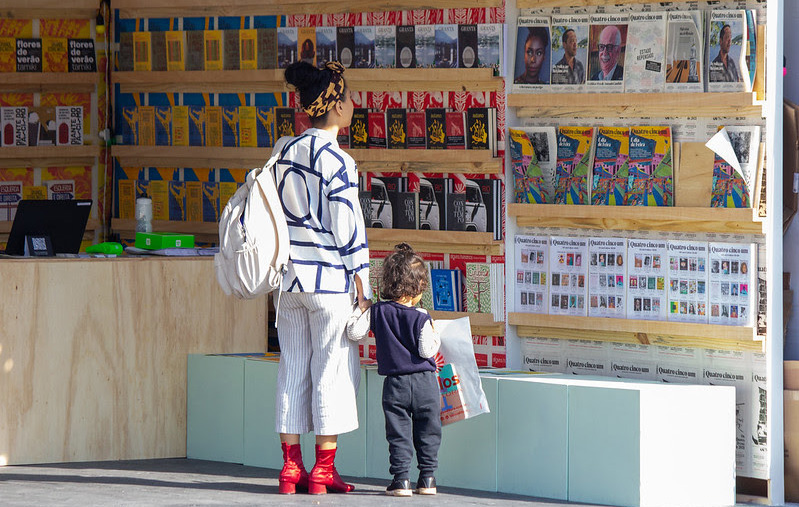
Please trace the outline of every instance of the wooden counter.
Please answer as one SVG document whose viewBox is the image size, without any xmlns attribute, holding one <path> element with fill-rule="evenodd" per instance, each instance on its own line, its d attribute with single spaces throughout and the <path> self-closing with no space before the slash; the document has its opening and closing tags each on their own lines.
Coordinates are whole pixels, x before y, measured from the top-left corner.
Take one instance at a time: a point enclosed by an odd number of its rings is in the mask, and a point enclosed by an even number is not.
<svg viewBox="0 0 799 507">
<path fill-rule="evenodd" d="M 0 260 L 0 465 L 57 462 L 178 457 L 186 455 L 186 354 L 266 351 L 267 306 L 265 297 L 248 302 L 225 296 L 216 283 L 212 258 L 126 258 L 102 259 Z"/>
</svg>

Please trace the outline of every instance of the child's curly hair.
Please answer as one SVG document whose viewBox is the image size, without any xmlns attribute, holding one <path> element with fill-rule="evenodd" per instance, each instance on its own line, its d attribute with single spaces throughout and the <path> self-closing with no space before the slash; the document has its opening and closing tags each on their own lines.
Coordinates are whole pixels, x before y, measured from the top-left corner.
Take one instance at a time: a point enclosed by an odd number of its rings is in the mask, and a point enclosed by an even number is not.
<svg viewBox="0 0 799 507">
<path fill-rule="evenodd" d="M 403 297 L 414 297 L 424 292 L 428 284 L 428 273 L 423 259 L 415 253 L 410 245 L 404 242 L 395 246 L 394 251 L 385 258 L 382 268 L 380 295 L 382 299 L 395 301 Z"/>
</svg>

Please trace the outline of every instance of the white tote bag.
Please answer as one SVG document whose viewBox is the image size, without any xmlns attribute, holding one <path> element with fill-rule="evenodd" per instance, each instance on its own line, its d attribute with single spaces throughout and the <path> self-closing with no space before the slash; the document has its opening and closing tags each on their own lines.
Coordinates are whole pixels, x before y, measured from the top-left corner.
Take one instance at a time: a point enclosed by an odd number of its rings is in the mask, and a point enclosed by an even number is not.
<svg viewBox="0 0 799 507">
<path fill-rule="evenodd" d="M 482 387 L 474 354 L 470 322 L 468 316 L 453 320 L 435 320 L 434 325 L 441 338 L 441 346 L 436 358 L 436 362 L 439 367 L 439 385 L 442 396 L 442 405 L 441 420 L 444 425 L 476 416 L 480 414 L 489 412 L 488 404 Z"/>
</svg>

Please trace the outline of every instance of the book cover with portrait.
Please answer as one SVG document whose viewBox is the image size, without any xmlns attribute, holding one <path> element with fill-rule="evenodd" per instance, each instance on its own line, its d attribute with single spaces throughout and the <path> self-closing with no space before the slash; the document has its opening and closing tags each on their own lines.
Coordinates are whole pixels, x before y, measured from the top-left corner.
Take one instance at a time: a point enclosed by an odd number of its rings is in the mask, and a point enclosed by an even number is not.
<svg viewBox="0 0 799 507">
<path fill-rule="evenodd" d="M 541 16 L 520 16 L 517 23 L 515 51 L 515 58 L 513 74 L 513 90 L 518 92 L 540 90 L 549 85 L 550 81 L 551 56 L 550 51 L 550 18 Z"/>
<path fill-rule="evenodd" d="M 587 82 L 592 91 L 599 92 L 620 92 L 624 90 L 625 73 L 624 69 L 627 41 L 629 14 L 595 14 L 590 17 L 589 36 L 589 49 Z"/>
</svg>

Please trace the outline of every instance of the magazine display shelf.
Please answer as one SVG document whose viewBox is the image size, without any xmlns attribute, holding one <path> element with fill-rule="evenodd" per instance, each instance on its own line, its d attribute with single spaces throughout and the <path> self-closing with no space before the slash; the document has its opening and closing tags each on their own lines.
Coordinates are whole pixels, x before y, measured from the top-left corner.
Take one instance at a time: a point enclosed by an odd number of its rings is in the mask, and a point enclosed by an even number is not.
<svg viewBox="0 0 799 507">
<path fill-rule="evenodd" d="M 29 167 L 71 166 L 78 165 L 91 166 L 95 164 L 97 158 L 100 154 L 100 147 L 93 145 L 84 145 L 80 146 L 43 146 L 21 147 L 6 147 L 0 148 L 0 167 L 6 168 Z"/>
<path fill-rule="evenodd" d="M 585 6 L 608 6 L 628 4 L 640 4 L 642 0 L 517 0 L 517 7 L 520 9 L 543 8 L 566 7 L 571 7 L 576 5 Z M 693 0 L 671 0 L 672 3 L 686 3 Z"/>
<path fill-rule="evenodd" d="M 530 337 L 544 337 L 574 340 L 594 340 L 670 346 L 712 348 L 728 350 L 747 350 L 762 351 L 764 343 L 756 338 L 754 327 L 729 326 L 693 323 L 610 318 L 570 316 L 509 312 L 508 323 L 515 326 L 519 336 Z"/>
<path fill-rule="evenodd" d="M 414 249 L 421 252 L 436 253 L 447 253 L 485 255 L 502 255 L 504 251 L 504 242 L 494 240 L 492 232 L 450 231 L 402 229 L 367 228 L 367 234 L 370 250 L 380 250 L 391 251 L 398 242 L 404 241 L 414 245 Z"/>
<path fill-rule="evenodd" d="M 29 0 L 25 2 L 18 0 L 0 0 L 0 13 L 5 17 L 20 19 L 38 19 L 42 18 L 75 19 L 94 18 L 98 10 L 98 0 L 71 0 L 67 2 L 60 0 Z"/>
<path fill-rule="evenodd" d="M 98 74 L 86 72 L 59 72 L 25 73 L 8 72 L 10 73 L 3 73 L 0 85 L 0 92 L 37 93 L 62 93 L 66 90 L 77 93 L 93 93 L 98 82 Z"/>
<path fill-rule="evenodd" d="M 222 16 L 237 16 L 295 14 L 313 14 L 363 12 L 377 12 L 422 9 L 439 9 L 503 7 L 503 0 L 439 0 L 432 2 L 425 0 L 335 0 L 324 2 L 313 0 L 295 0 L 291 2 L 283 2 L 279 0 L 232 0 L 222 3 L 215 0 L 175 0 L 165 3 L 159 0 L 115 0 L 113 7 L 119 11 L 120 18 L 140 18 L 179 17 L 188 14 L 201 17 Z"/>
<path fill-rule="evenodd" d="M 262 69 L 256 70 L 176 71 L 118 71 L 113 73 L 112 82 L 119 84 L 121 93 L 149 92 L 154 93 L 168 93 L 172 92 L 195 93 L 209 92 L 220 93 L 281 93 L 290 91 L 284 80 L 284 69 Z M 347 69 L 345 73 L 348 88 L 354 91 L 429 91 L 433 82 L 437 91 L 497 91 L 504 88 L 503 77 L 494 77 L 492 69 L 486 68 L 471 69 Z"/>
</svg>

